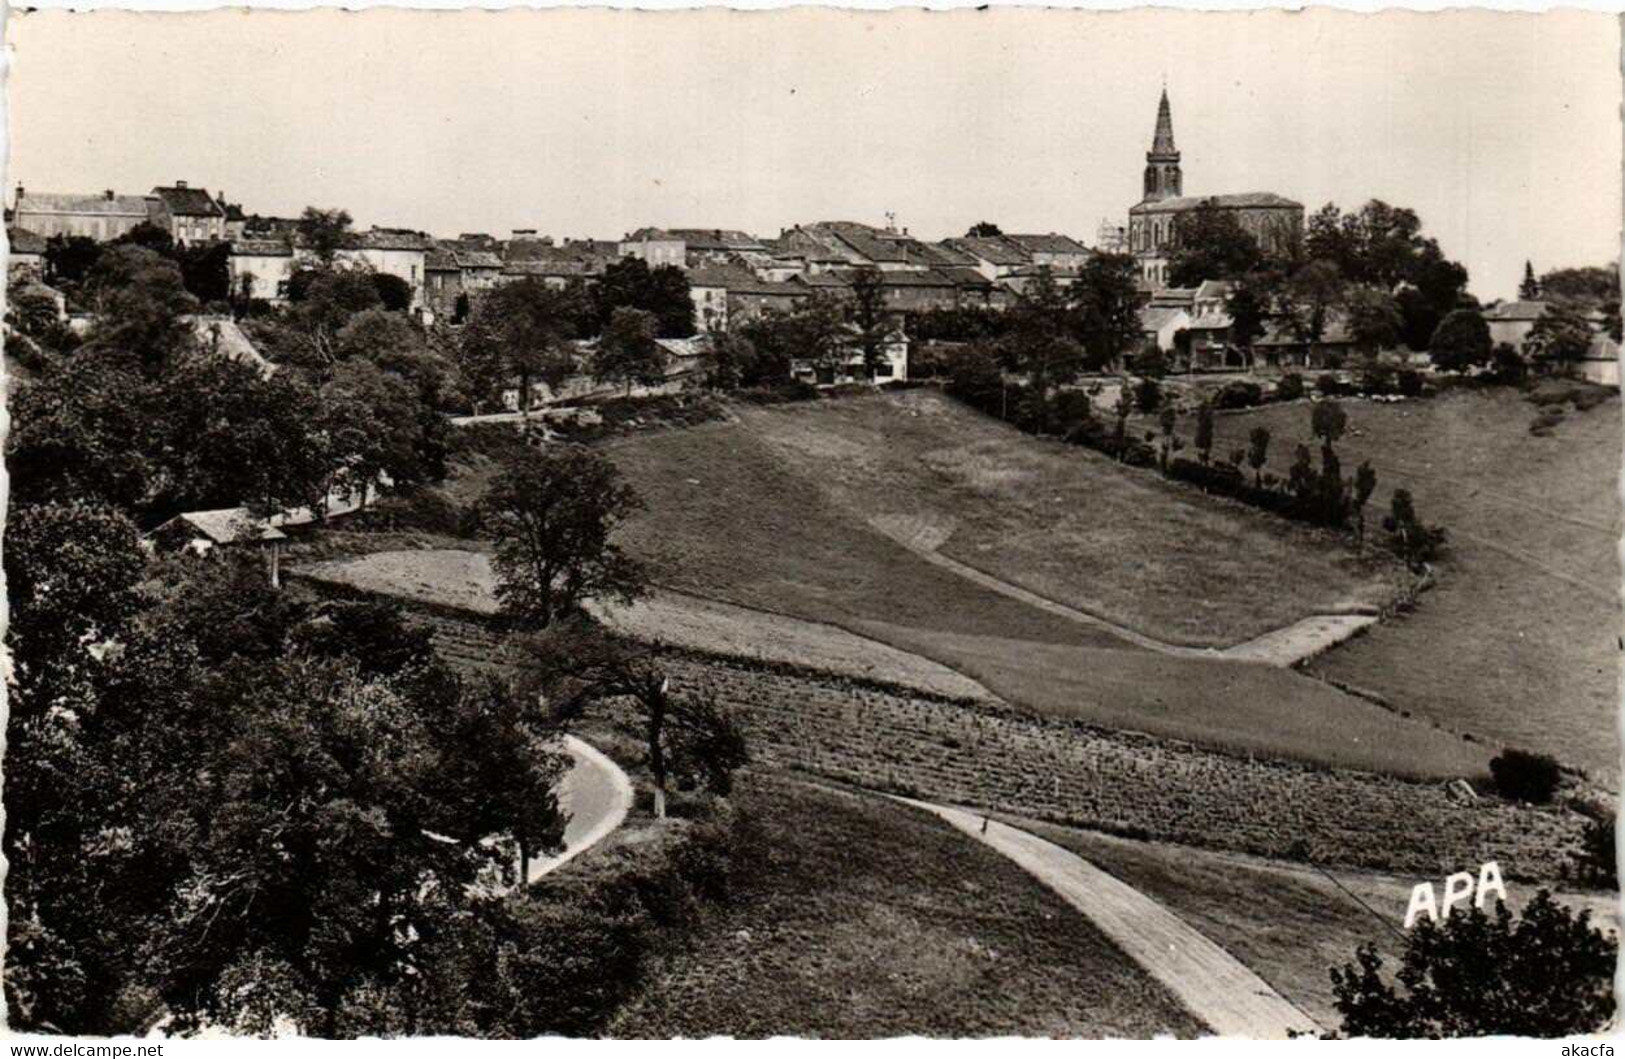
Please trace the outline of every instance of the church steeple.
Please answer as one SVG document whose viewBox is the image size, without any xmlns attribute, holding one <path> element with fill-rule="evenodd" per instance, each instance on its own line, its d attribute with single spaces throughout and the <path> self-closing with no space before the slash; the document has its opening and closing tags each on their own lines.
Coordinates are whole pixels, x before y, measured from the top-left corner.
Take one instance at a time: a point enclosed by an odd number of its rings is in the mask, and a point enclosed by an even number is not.
<svg viewBox="0 0 1625 1059">
<path fill-rule="evenodd" d="M 1148 152 L 1144 180 L 1144 201 L 1151 201 L 1180 196 L 1182 192 L 1182 175 L 1180 167 L 1180 154 L 1175 145 L 1168 95 L 1164 87 L 1160 99 L 1152 149 Z"/>
</svg>

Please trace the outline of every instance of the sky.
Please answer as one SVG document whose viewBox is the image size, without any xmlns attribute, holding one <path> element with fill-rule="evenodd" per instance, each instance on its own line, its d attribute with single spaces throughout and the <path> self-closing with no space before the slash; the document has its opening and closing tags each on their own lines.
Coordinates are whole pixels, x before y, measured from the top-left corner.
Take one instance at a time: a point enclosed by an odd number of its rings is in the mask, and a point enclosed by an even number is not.
<svg viewBox="0 0 1625 1059">
<path fill-rule="evenodd" d="M 987 219 L 1009 231 L 1066 232 L 1092 245 L 1103 219 L 1121 224 L 1137 198 L 1161 88 L 1167 84 L 1187 194 L 1273 190 L 1315 209 L 1331 200 L 1348 209 L 1374 197 L 1415 209 L 1447 254 L 1467 265 L 1480 298 L 1512 297 L 1527 258 L 1539 269 L 1616 261 L 1621 231 L 1620 21 L 1599 13 L 1093 12 L 1039 10 L 844 12 L 803 8 L 789 11 L 217 12 L 202 14 L 14 12 L 9 19 L 7 190 L 134 192 L 179 180 L 225 193 L 250 212 L 291 215 L 307 205 L 348 208 L 358 223 L 415 228 L 441 235 L 533 228 L 556 237 L 617 238 L 641 225 L 742 228 L 768 237 L 793 224 L 824 220 L 895 221 L 918 236 L 941 239 Z"/>
</svg>

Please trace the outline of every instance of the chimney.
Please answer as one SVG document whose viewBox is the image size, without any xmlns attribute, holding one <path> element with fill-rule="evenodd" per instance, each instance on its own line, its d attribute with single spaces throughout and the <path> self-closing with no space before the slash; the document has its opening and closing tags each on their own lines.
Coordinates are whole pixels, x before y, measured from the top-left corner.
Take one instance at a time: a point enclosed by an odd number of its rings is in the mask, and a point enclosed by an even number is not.
<svg viewBox="0 0 1625 1059">
<path fill-rule="evenodd" d="M 182 180 L 177 180 L 175 186 L 178 189 L 186 189 L 188 186 L 186 181 Z"/>
</svg>

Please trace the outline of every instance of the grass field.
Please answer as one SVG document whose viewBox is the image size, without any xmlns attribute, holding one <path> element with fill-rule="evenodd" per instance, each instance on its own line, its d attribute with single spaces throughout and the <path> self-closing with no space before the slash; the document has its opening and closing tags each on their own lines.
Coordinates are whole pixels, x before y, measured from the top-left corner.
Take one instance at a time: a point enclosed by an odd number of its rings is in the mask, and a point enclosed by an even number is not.
<svg viewBox="0 0 1625 1059">
<path fill-rule="evenodd" d="M 1015 865 L 932 818 L 877 798 L 837 792 L 770 773 L 750 776 L 735 798 L 750 831 L 737 871 L 742 890 L 728 906 L 715 909 L 685 949 L 659 959 L 647 974 L 648 987 L 626 1004 L 607 1031 L 616 1037 L 795 1036 L 842 1038 L 902 1036 L 1196 1036 L 1206 1031 L 1165 989 L 1142 972 L 1081 916 Z"/>
<path fill-rule="evenodd" d="M 923 535 L 944 554 L 1053 600 L 1096 614 L 1166 642 L 1200 646 L 1229 646 L 1308 616 L 1380 604 L 1393 594 L 1381 564 L 1364 564 L 1339 547 L 1306 546 L 1306 530 L 1201 496 L 1151 475 L 1135 474 L 1094 453 L 1026 436 L 931 390 L 909 394 L 741 412 L 747 427 L 799 474 L 818 481 L 835 502 L 871 522 Z"/>
<path fill-rule="evenodd" d="M 1571 408 L 1548 438 L 1528 433 L 1538 409 L 1514 391 L 1453 392 L 1432 400 L 1393 404 L 1347 401 L 1350 431 L 1337 448 L 1346 471 L 1368 458 L 1379 476 L 1371 522 L 1386 509 L 1395 486 L 1411 489 L 1423 519 L 1446 526 L 1452 546 L 1437 585 L 1414 613 L 1371 630 L 1312 663 L 1315 672 L 1371 691 L 1448 727 L 1495 741 L 1547 751 L 1617 785 L 1619 746 L 1616 728 L 1619 644 L 1618 477 L 1621 446 L 1620 404 L 1617 398 L 1582 413 Z M 1216 417 L 1216 452 L 1242 445 L 1254 425 L 1272 430 L 1271 468 L 1283 474 L 1296 444 L 1308 438 L 1309 405 L 1298 403 Z"/>
<path fill-rule="evenodd" d="M 1011 818 L 1011 822 L 1075 852 L 1107 872 L 1156 899 L 1226 949 L 1327 1029 L 1340 1026 L 1328 969 L 1351 962 L 1359 944 L 1373 942 L 1393 970 L 1401 947 L 1394 930 L 1402 926 L 1412 887 L 1418 880 L 1337 869 L 1334 882 L 1312 868 L 1264 860 L 1256 857 L 1127 840 L 1098 833 Z M 1617 933 L 1620 925 L 1616 895 L 1562 894 L 1559 898 L 1572 907 L 1593 909 L 1592 923 Z M 1535 887 L 1512 882 L 1508 887 L 1508 901 L 1516 910 L 1534 896 Z"/>
<path fill-rule="evenodd" d="M 916 459 L 931 432 L 945 451 L 959 440 L 991 437 L 1020 468 L 1039 458 L 1047 481 L 1076 469 L 1068 492 L 1082 504 L 1091 491 L 1140 495 L 1153 512 L 1193 511 L 1264 556 L 1250 575 L 1272 585 L 1305 583 L 1312 591 L 1288 606 L 1269 601 L 1278 594 L 1234 578 L 1215 582 L 1250 619 L 1229 623 L 1235 636 L 1329 606 L 1373 588 L 1336 560 L 1305 544 L 1296 528 L 1195 496 L 1079 451 L 1034 441 L 929 394 L 860 398 L 792 408 L 742 410 L 739 421 L 611 444 L 606 449 L 648 505 L 626 529 L 629 548 L 656 561 L 663 583 L 680 590 L 832 624 L 930 658 L 979 680 L 1000 696 L 1033 710 L 1253 752 L 1410 775 L 1461 775 L 1484 771 L 1489 751 L 1313 681 L 1267 667 L 1178 659 L 1141 652 L 1116 637 L 980 587 L 929 562 L 870 524 L 874 513 L 920 511 L 920 504 L 962 504 L 990 512 L 1025 489 L 962 496 Z M 900 422 L 889 478 L 866 485 L 856 471 L 870 458 L 839 447 L 844 431 L 880 430 L 887 416 Z M 1201 581 L 1200 533 L 1156 535 L 1168 549 L 1184 538 L 1186 552 L 1160 566 L 1166 592 L 1180 575 Z M 1106 567 L 1113 594 L 1129 601 L 1145 569 Z M 1056 540 L 1085 540 L 1064 518 L 1031 514 L 1039 525 L 1056 525 Z M 805 449 L 810 437 L 828 445 L 817 458 Z M 789 453 L 787 437 L 801 439 L 802 456 Z M 890 444 L 865 437 L 864 452 Z M 921 517 L 916 532 L 929 535 L 932 525 Z M 1137 514 L 1148 535 L 1155 519 Z M 991 465 L 998 449 L 989 449 L 979 458 Z"/>
</svg>

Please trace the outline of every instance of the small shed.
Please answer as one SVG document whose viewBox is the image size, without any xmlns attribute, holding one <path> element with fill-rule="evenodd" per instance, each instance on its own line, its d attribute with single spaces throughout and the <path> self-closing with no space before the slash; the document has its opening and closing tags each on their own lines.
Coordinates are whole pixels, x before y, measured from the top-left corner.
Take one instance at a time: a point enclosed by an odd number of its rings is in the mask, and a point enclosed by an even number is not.
<svg viewBox="0 0 1625 1059">
<path fill-rule="evenodd" d="M 271 585 L 279 587 L 281 550 L 288 536 L 266 520 L 255 518 L 243 507 L 182 513 L 157 527 L 148 534 L 148 539 L 155 551 L 169 554 L 188 552 L 198 555 L 207 555 L 222 547 L 258 549 L 264 553 Z"/>
</svg>

